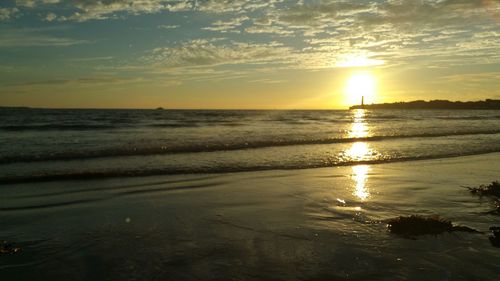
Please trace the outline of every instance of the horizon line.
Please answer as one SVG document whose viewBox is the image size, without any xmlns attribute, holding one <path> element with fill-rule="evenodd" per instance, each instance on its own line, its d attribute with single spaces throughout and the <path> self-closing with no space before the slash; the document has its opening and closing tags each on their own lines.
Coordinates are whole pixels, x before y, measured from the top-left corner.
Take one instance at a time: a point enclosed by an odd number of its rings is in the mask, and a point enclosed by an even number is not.
<svg viewBox="0 0 500 281">
<path fill-rule="evenodd" d="M 359 106 L 359 104 L 354 104 L 341 108 L 170 108 L 159 106 L 155 108 L 142 108 L 120 107 L 60 107 L 28 106 L 22 105 L 10 106 L 0 105 L 0 109 L 4 108 L 19 109 L 59 109 L 63 110 L 65 109 L 98 110 L 247 110 L 251 111 L 266 110 L 330 110 L 350 110 L 350 107 Z M 429 102 L 436 101 L 460 102 L 464 103 L 469 102 L 478 102 L 490 100 L 496 101 L 494 100 L 500 101 L 500 99 L 490 98 L 484 98 L 484 99 L 464 101 L 457 100 L 437 99 L 423 100 L 423 99 L 407 101 L 399 101 L 378 103 L 364 104 L 367 105 L 371 105 L 397 103 L 407 103 L 419 101 Z"/>
</svg>

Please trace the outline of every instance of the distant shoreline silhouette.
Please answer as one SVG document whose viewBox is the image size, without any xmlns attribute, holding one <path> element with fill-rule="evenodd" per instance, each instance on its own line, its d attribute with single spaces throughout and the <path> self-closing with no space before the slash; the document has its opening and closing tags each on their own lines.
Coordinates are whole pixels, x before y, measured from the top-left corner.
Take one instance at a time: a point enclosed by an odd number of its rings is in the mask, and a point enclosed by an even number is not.
<svg viewBox="0 0 500 281">
<path fill-rule="evenodd" d="M 465 101 L 467 102 L 460 101 L 438 100 L 433 100 L 429 101 L 419 100 L 407 102 L 384 103 L 380 104 L 363 104 L 351 106 L 349 109 L 479 109 L 496 110 L 500 110 L 500 100 L 487 99 L 482 101 Z"/>
</svg>

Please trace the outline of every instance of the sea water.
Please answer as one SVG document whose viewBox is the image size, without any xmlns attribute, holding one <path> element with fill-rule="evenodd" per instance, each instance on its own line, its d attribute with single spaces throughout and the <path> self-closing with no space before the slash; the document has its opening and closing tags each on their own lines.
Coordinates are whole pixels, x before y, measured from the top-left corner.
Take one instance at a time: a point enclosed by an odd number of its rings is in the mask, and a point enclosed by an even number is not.
<svg viewBox="0 0 500 281">
<path fill-rule="evenodd" d="M 0 182 L 14 182 L 81 178 L 201 173 L 213 173 L 281 169 L 296 169 L 372 163 L 392 162 L 480 154 L 500 151 L 500 111 L 448 110 L 412 110 L 294 111 L 170 110 L 100 110 L 40 109 L 0 109 Z"/>
<path fill-rule="evenodd" d="M 465 186 L 476 186 L 500 179 L 500 111 L 421 110 L 285 111 L 124 110 L 0 109 L 0 242 L 21 249 L 15 254 L 0 254 L 0 280 L 390 280 L 497 280 L 500 272 L 500 250 L 490 245 L 488 227 L 500 225 L 499 216 L 489 212 L 495 208 L 494 199 L 472 195 Z M 387 229 L 387 219 L 414 214 L 438 215 L 456 224 L 476 229 L 478 233 L 446 233 L 434 236 L 404 237 L 392 234 Z"/>
</svg>

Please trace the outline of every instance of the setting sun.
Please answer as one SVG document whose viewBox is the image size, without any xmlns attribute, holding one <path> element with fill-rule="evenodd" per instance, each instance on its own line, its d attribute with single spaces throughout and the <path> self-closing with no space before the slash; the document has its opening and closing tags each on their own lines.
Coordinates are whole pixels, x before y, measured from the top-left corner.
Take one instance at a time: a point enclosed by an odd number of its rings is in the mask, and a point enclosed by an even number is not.
<svg viewBox="0 0 500 281">
<path fill-rule="evenodd" d="M 377 85 L 375 76 L 369 72 L 360 72 L 352 75 L 347 82 L 345 90 L 346 98 L 347 102 L 351 105 L 360 104 L 363 97 L 364 97 L 364 103 L 366 104 L 373 103 L 375 98 L 376 89 Z"/>
</svg>

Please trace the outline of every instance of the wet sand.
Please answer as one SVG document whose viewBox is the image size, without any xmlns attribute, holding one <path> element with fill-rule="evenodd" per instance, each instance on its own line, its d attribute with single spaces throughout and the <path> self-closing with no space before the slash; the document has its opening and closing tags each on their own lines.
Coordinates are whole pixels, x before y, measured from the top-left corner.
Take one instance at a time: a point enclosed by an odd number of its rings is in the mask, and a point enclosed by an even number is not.
<svg viewBox="0 0 500 281">
<path fill-rule="evenodd" d="M 187 175 L 81 181 L 65 181 L 1 186 L 0 211 L 0 239 L 15 243 L 23 251 L 9 255 L 0 255 L 0 277 L 7 280 L 350 280 L 495 280 L 500 272 L 500 249 L 491 246 L 487 233 L 448 233 L 411 239 L 389 234 L 383 220 L 397 216 L 414 214 L 429 215 L 437 214 L 458 224 L 485 231 L 491 226 L 500 224 L 500 217 L 486 214 L 492 207 L 491 199 L 472 196 L 464 186 L 476 186 L 500 179 L 500 153 L 464 157 L 399 163 L 300 170 L 271 171 L 207 175 Z"/>
</svg>

